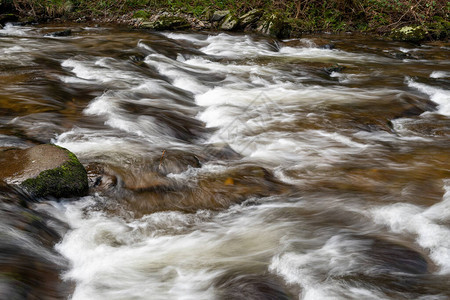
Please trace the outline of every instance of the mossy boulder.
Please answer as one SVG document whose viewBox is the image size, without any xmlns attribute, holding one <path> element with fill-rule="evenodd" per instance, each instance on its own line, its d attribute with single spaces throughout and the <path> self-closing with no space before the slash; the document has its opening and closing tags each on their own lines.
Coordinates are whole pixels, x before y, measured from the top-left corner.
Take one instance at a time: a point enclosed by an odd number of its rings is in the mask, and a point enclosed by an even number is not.
<svg viewBox="0 0 450 300">
<path fill-rule="evenodd" d="M 450 35 L 450 22 L 443 19 L 444 18 L 438 17 L 434 17 L 434 22 L 426 24 L 427 29 L 431 38 L 434 39 L 439 40 L 443 40 L 449 37 Z"/>
<path fill-rule="evenodd" d="M 161 31 L 166 30 L 181 30 L 188 29 L 192 26 L 191 25 L 188 20 L 182 17 L 177 16 L 165 15 L 161 15 L 154 21 L 144 22 L 141 24 L 141 28 L 150 29 Z"/>
<path fill-rule="evenodd" d="M 393 40 L 411 42 L 419 42 L 423 40 L 427 37 L 428 32 L 427 31 L 424 27 L 420 26 L 405 26 L 401 28 L 393 30 L 391 33 L 391 37 Z"/>
<path fill-rule="evenodd" d="M 254 9 L 239 17 L 239 23 L 242 28 L 251 27 L 251 26 L 256 24 L 262 16 L 263 14 L 263 10 L 259 9 Z"/>
<path fill-rule="evenodd" d="M 239 23 L 239 19 L 235 16 L 232 14 L 228 14 L 223 20 L 220 25 L 220 29 L 223 30 L 233 30 L 237 28 Z"/>
<path fill-rule="evenodd" d="M 264 16 L 260 21 L 256 30 L 263 34 L 272 36 L 278 38 L 287 38 L 290 36 L 292 28 L 288 21 L 283 15 L 279 14 L 273 14 L 269 16 Z"/>
<path fill-rule="evenodd" d="M 0 167 L 2 171 L 0 175 L 0 180 L 7 184 L 17 186 L 25 190 L 32 196 L 38 198 L 50 196 L 58 198 L 65 197 L 74 197 L 87 195 L 88 189 L 88 182 L 86 170 L 78 160 L 76 156 L 67 149 L 53 145 L 45 144 L 26 149 L 11 149 L 0 151 Z"/>
</svg>

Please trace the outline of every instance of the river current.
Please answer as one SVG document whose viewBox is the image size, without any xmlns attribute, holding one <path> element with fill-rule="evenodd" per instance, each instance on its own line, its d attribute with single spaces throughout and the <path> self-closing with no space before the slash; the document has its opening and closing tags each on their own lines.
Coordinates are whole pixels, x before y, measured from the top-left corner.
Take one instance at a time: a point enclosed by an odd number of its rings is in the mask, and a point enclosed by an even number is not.
<svg viewBox="0 0 450 300">
<path fill-rule="evenodd" d="M 69 299 L 306 299 L 450 299 L 450 44 L 437 42 L 415 45 L 350 34 L 309 36 L 282 41 L 260 36 L 225 33 L 156 33 L 105 27 L 71 26 L 72 34 L 66 37 L 44 36 L 49 32 L 67 29 L 51 25 L 34 27 L 6 25 L 0 32 L 0 147 L 24 148 L 41 143 L 53 143 L 73 151 L 92 175 L 90 195 L 79 199 L 40 200 L 32 208 L 51 216 L 50 225 L 63 236 L 50 252 L 39 246 L 26 248 L 45 260 L 61 260 L 60 281 L 69 284 Z M 17 235 L 6 214 L 0 221 L 3 234 Z M 58 298 L 44 288 L 36 299 Z"/>
</svg>

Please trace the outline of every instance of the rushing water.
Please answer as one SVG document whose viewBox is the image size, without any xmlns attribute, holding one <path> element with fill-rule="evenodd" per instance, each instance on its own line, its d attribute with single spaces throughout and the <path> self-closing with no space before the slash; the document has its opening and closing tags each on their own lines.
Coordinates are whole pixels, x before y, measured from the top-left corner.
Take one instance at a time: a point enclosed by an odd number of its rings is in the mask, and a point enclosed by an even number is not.
<svg viewBox="0 0 450 300">
<path fill-rule="evenodd" d="M 19 248 L 44 263 L 52 262 L 62 275 L 49 280 L 65 282 L 73 299 L 450 299 L 450 286 L 450 44 L 436 42 L 420 46 L 349 35 L 325 35 L 278 41 L 266 37 L 220 33 L 156 33 L 74 25 L 72 36 L 55 38 L 43 34 L 62 29 L 55 27 L 22 27 L 9 25 L 0 31 L 0 147 L 24 147 L 51 142 L 72 150 L 89 170 L 92 186 L 90 195 L 81 199 L 49 200 L 33 204 L 33 209 L 51 221 L 46 224 L 63 237 L 54 248 L 43 247 L 29 237 L 33 229 L 19 233 L 11 220 L 19 215 L 3 208 L 1 221 L 2 235 L 16 238 L 17 244 L 0 241 L 2 259 Z M 58 299 L 54 286 L 31 291 L 37 299 Z M 41 276 L 37 267 L 30 269 L 31 276 Z M 12 267 L 30 256 L 25 255 L 11 263 Z M 0 287 L 9 285 L 0 277 Z M 336 48 L 321 47 L 332 42 Z"/>
</svg>

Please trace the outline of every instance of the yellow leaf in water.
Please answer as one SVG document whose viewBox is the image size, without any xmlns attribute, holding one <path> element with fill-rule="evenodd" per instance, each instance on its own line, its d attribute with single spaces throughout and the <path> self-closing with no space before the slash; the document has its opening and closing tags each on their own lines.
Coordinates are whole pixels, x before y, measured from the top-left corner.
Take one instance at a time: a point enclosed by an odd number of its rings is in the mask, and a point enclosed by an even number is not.
<svg viewBox="0 0 450 300">
<path fill-rule="evenodd" d="M 227 185 L 234 185 L 234 182 L 233 178 L 229 177 L 225 180 L 224 184 Z"/>
</svg>

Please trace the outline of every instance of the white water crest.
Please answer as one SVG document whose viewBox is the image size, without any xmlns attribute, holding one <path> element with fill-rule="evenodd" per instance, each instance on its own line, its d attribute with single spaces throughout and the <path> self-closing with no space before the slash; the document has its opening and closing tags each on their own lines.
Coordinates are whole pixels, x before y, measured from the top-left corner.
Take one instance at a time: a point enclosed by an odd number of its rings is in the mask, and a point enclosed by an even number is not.
<svg viewBox="0 0 450 300">
<path fill-rule="evenodd" d="M 428 208 L 424 208 L 414 205 L 400 203 L 382 207 L 370 209 L 369 213 L 374 219 L 376 223 L 382 224 L 388 226 L 394 233 L 410 233 L 415 235 L 418 244 L 430 252 L 430 257 L 439 268 L 439 274 L 450 274 L 450 229 L 445 225 L 440 223 L 450 218 L 450 186 L 448 180 L 445 184 L 445 193 L 441 202 L 435 204 Z"/>
<path fill-rule="evenodd" d="M 425 94 L 429 95 L 431 100 L 437 104 L 438 104 L 438 112 L 443 115 L 450 116 L 450 91 L 439 88 L 434 87 L 429 85 L 417 82 L 410 78 L 406 78 L 408 86 L 416 89 Z"/>
</svg>

